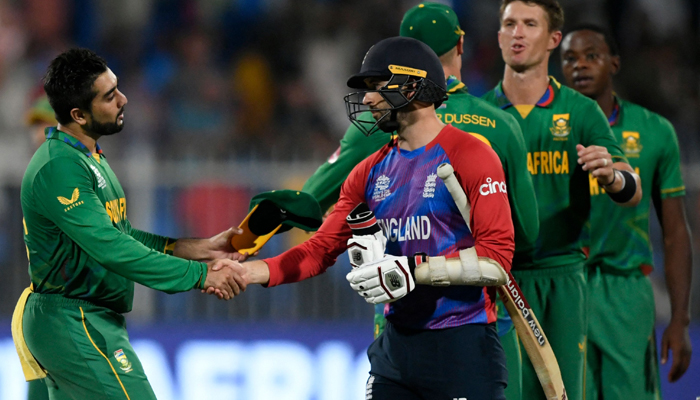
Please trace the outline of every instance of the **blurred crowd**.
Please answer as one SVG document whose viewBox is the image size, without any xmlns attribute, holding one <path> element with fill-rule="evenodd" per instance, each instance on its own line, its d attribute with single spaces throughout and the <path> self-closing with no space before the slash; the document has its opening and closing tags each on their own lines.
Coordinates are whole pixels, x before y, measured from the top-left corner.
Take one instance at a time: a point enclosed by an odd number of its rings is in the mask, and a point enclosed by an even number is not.
<svg viewBox="0 0 700 400">
<path fill-rule="evenodd" d="M 402 14 L 419 1 L 409 0 L 0 0 L 0 141 L 0 183 L 5 195 L 0 197 L 0 271 L 11 258 L 17 289 L 26 284 L 26 260 L 23 255 L 17 186 L 33 149 L 26 129 L 26 110 L 42 93 L 41 79 L 51 59 L 70 46 L 88 47 L 104 57 L 119 79 L 120 90 L 128 97 L 123 133 L 100 141 L 110 160 L 130 160 L 138 157 L 195 167 L 204 163 L 309 162 L 319 164 L 334 151 L 348 124 L 343 97 L 347 93 L 346 78 L 359 69 L 362 58 L 370 45 L 383 38 L 397 35 Z M 698 0 L 559 0 L 566 10 L 566 28 L 590 21 L 610 28 L 621 46 L 622 66 L 616 89 L 621 96 L 666 116 L 677 128 L 689 192 L 686 202 L 696 242 L 695 248 L 700 250 L 700 219 L 697 211 L 700 175 L 689 173 L 700 160 L 700 4 Z M 446 1 L 457 13 L 466 34 L 462 76 L 471 93 L 481 96 L 501 79 L 504 67 L 497 41 L 499 0 L 454 0 Z M 154 198 L 133 202 L 132 210 L 150 208 L 166 209 L 158 191 Z M 14 302 L 15 293 L 0 297 L 4 314 Z M 560 78 L 559 52 L 553 57 L 550 72 Z M 243 213 L 247 210 L 247 195 L 238 202 Z M 162 185 L 161 175 L 151 178 Z M 222 220 L 220 210 L 212 218 Z M 8 251 L 19 254 L 9 258 Z M 200 188 L 195 197 L 201 200 Z"/>
<path fill-rule="evenodd" d="M 397 35 L 401 15 L 417 1 L 413 0 L 0 0 L 0 136 L 15 135 L 22 129 L 21 115 L 41 89 L 40 80 L 50 60 L 67 46 L 86 46 L 103 55 L 120 79 L 121 88 L 130 100 L 126 110 L 127 130 L 109 150 L 113 154 L 145 146 L 159 159 L 322 159 L 333 151 L 348 122 L 344 110 L 345 79 L 358 68 L 366 48 L 381 38 Z M 595 22 L 612 27 L 620 44 L 623 62 L 618 89 L 622 95 L 668 117 L 675 123 L 682 143 L 695 144 L 699 125 L 700 59 L 698 17 L 700 6 L 694 0 L 564 0 L 568 27 L 583 22 Z M 456 10 L 467 34 L 463 76 L 472 93 L 479 95 L 494 86 L 504 69 L 495 37 L 498 26 L 498 2 L 494 0 L 463 0 L 448 2 Z M 558 57 L 553 57 L 552 71 L 558 75 Z M 693 153 L 685 151 L 686 161 L 697 159 Z"/>
</svg>

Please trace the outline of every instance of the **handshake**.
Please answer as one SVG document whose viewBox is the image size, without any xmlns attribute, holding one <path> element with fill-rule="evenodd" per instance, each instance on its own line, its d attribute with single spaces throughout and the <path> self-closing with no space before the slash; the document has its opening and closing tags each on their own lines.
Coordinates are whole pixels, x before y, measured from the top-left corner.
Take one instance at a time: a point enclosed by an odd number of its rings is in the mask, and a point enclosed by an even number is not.
<svg viewBox="0 0 700 400">
<path fill-rule="evenodd" d="M 247 284 L 249 283 L 247 271 L 240 262 L 229 259 L 217 259 L 207 263 L 207 274 L 202 291 L 203 293 L 216 295 L 220 299 L 229 300 L 246 290 Z"/>
</svg>

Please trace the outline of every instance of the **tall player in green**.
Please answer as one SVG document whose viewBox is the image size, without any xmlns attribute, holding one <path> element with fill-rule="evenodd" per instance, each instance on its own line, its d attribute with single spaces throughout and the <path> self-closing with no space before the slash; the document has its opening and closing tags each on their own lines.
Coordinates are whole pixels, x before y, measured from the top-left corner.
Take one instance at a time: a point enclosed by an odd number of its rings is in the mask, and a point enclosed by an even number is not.
<svg viewBox="0 0 700 400">
<path fill-rule="evenodd" d="M 666 280 L 672 307 L 671 321 L 662 338 L 662 362 L 667 362 L 669 349 L 674 357 L 668 379 L 672 382 L 680 378 L 689 366 L 691 347 L 688 334 L 690 289 L 692 270 L 691 242 L 683 202 L 685 191 L 680 169 L 679 148 L 675 132 L 669 121 L 659 115 L 620 98 L 613 92 L 613 77 L 620 69 L 620 59 L 615 42 L 605 30 L 592 24 L 573 29 L 563 40 L 561 49 L 563 72 L 568 84 L 581 93 L 597 101 L 608 119 L 615 137 L 631 164 L 642 179 L 643 198 L 636 208 L 617 208 L 593 179 L 590 183 L 591 203 L 589 273 L 589 313 L 586 398 L 592 400 L 656 399 L 660 397 L 654 332 L 655 306 L 652 288 L 647 274 L 651 272 L 653 260 L 649 235 L 649 214 L 652 200 L 663 229 Z"/>
<path fill-rule="evenodd" d="M 515 230 L 516 247 L 514 264 L 531 267 L 535 240 L 538 233 L 537 207 L 531 178 L 526 166 L 524 139 L 517 123 L 513 117 L 480 99 L 469 94 L 464 84 L 460 81 L 464 38 L 455 12 L 446 5 L 426 2 L 413 7 L 405 14 L 400 29 L 401 36 L 413 37 L 429 45 L 439 56 L 447 78 L 448 99 L 436 112 L 442 121 L 474 135 L 491 146 L 500 158 L 506 174 L 508 193 Z M 303 189 L 316 197 L 322 207 L 330 207 L 337 200 L 341 184 L 355 165 L 390 141 L 391 134 L 379 131 L 367 136 L 352 124 L 342 140 L 340 148 L 316 172 L 306 183 Z M 503 307 L 499 307 L 499 333 L 502 345 L 515 351 L 519 350 L 517 338 Z M 508 399 L 514 398 L 520 389 L 520 357 L 512 357 L 508 359 L 509 381 L 506 393 Z M 384 324 L 384 305 L 379 305 L 375 313 L 375 337 L 382 332 Z"/>
<path fill-rule="evenodd" d="M 548 63 L 551 52 L 558 46 L 562 36 L 563 11 L 556 0 L 502 0 L 500 15 L 499 43 L 506 66 L 503 81 L 483 98 L 514 116 L 521 126 L 526 143 L 528 168 L 532 176 L 539 209 L 540 229 L 535 255 L 535 264 L 530 268 L 514 268 L 513 273 L 546 332 L 559 363 L 570 400 L 582 400 L 584 387 L 583 381 L 587 325 L 586 304 L 585 258 L 581 237 L 589 215 L 590 205 L 588 173 L 601 185 L 615 202 L 626 205 L 637 205 L 641 197 L 641 186 L 611 132 L 605 116 L 595 102 L 569 88 L 562 86 L 548 75 Z M 523 399 L 539 399 L 545 397 L 531 363 L 526 358 L 523 362 Z M 518 356 L 507 352 L 507 357 Z"/>
<path fill-rule="evenodd" d="M 220 298 L 229 299 L 245 288 L 245 280 L 239 275 L 240 265 L 226 258 L 243 259 L 230 247 L 230 238 L 237 230 L 230 229 L 210 239 L 172 239 L 133 229 L 127 217 L 125 194 L 96 141 L 102 136 L 114 134 L 123 128 L 123 113 L 127 100 L 117 86 L 118 81 L 103 59 L 86 49 L 74 49 L 64 52 L 52 61 L 44 80 L 44 86 L 59 124 L 46 130 L 46 139 L 33 156 L 24 175 L 21 188 L 21 201 L 24 218 L 24 236 L 29 259 L 30 287 L 25 290 L 15 310 L 12 325 L 13 338 L 27 379 L 45 379 L 51 400 L 84 399 L 156 399 L 142 367 L 129 342 L 122 313 L 130 311 L 133 304 L 134 282 L 169 293 L 214 288 Z"/>
</svg>

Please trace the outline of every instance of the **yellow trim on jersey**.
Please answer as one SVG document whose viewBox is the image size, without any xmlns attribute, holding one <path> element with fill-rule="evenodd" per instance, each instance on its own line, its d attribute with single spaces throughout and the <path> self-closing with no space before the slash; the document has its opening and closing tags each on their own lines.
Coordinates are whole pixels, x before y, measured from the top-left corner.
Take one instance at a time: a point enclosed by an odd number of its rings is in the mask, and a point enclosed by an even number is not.
<svg viewBox="0 0 700 400">
<path fill-rule="evenodd" d="M 492 147 L 492 146 L 489 140 L 485 137 L 479 134 L 471 132 L 468 132 L 468 133 L 486 144 L 490 147 Z"/>
<path fill-rule="evenodd" d="M 458 90 L 466 86 L 465 85 L 465 84 L 461 82 L 460 82 L 447 92 L 449 93 L 453 93 Z"/>
<path fill-rule="evenodd" d="M 584 335 L 584 351 L 583 364 L 584 362 L 583 369 L 583 394 L 582 398 L 586 400 L 586 392 L 587 386 L 586 388 L 587 376 L 587 352 L 588 348 L 587 341 L 587 335 Z"/>
<path fill-rule="evenodd" d="M 98 352 L 103 356 L 108 363 L 120 385 L 123 390 L 127 400 L 131 400 L 123 384 L 116 371 L 111 363 L 108 358 L 97 346 L 91 337 L 88 331 L 86 326 L 84 313 L 82 307 L 79 307 L 81 312 L 82 322 L 85 332 L 90 341 Z"/>
<path fill-rule="evenodd" d="M 519 113 L 523 119 L 527 118 L 530 112 L 534 109 L 535 105 L 514 105 L 514 106 Z"/>
<path fill-rule="evenodd" d="M 558 89 L 561 89 L 561 83 L 558 82 L 555 77 L 550 75 L 549 77 L 552 81 L 556 85 Z"/>
<path fill-rule="evenodd" d="M 681 186 L 681 187 L 672 188 L 668 189 L 662 189 L 661 192 L 662 194 L 666 194 L 673 193 L 685 190 L 686 189 L 685 186 Z"/>
<path fill-rule="evenodd" d="M 100 159 L 100 155 L 97 153 L 93 153 L 93 158 L 95 158 L 95 160 L 99 163 L 101 163 Z"/>
</svg>

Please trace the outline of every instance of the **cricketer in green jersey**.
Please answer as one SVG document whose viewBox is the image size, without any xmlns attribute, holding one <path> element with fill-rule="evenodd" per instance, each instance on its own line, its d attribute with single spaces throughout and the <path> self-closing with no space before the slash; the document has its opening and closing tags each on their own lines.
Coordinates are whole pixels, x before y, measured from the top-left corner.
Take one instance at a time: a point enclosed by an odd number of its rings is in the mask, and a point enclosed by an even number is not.
<svg viewBox="0 0 700 400">
<path fill-rule="evenodd" d="M 29 162 L 21 187 L 21 201 L 24 218 L 24 236 L 29 259 L 30 286 L 21 297 L 13 317 L 13 336 L 26 379 L 44 379 L 51 399 L 156 399 L 142 367 L 129 342 L 122 314 L 132 309 L 135 282 L 170 293 L 199 289 L 212 289 L 219 298 L 229 299 L 245 288 L 245 280 L 240 274 L 240 264 L 227 258 L 244 259 L 230 247 L 230 238 L 238 230 L 230 229 L 210 239 L 171 239 L 134 229 L 127 218 L 125 194 L 96 141 L 102 136 L 114 134 L 123 128 L 123 113 L 127 100 L 117 87 L 117 78 L 101 58 L 87 49 L 72 49 L 63 53 L 53 60 L 44 79 L 44 86 L 59 125 L 46 130 L 46 139 Z"/>
<path fill-rule="evenodd" d="M 668 379 L 672 382 L 680 378 L 688 367 L 692 350 L 688 334 L 690 289 L 692 270 L 691 242 L 682 199 L 685 194 L 685 187 L 681 176 L 679 147 L 675 132 L 668 120 L 635 104 L 626 101 L 613 94 L 613 77 L 620 69 L 620 59 L 616 45 L 609 33 L 597 26 L 585 25 L 570 30 L 562 42 L 562 67 L 567 83 L 581 93 L 597 101 L 609 120 L 614 136 L 624 151 L 631 165 L 642 178 L 643 198 L 636 208 L 617 208 L 594 179 L 590 183 L 591 201 L 589 271 L 589 312 L 586 399 L 660 399 L 654 330 L 655 306 L 651 284 L 646 275 L 651 272 L 653 260 L 649 235 L 649 214 L 652 200 L 663 228 L 666 280 L 672 304 L 671 321 L 662 338 L 662 362 L 667 362 L 669 349 L 673 355 L 673 363 Z"/>
<path fill-rule="evenodd" d="M 547 335 L 558 361 L 569 398 L 575 400 L 583 400 L 587 319 L 586 306 L 585 256 L 582 250 L 582 233 L 589 216 L 590 203 L 588 173 L 619 203 L 632 206 L 638 204 L 641 197 L 641 185 L 612 134 L 605 116 L 595 102 L 549 77 L 547 67 L 550 54 L 559 45 L 563 23 L 563 10 L 555 0 L 502 0 L 500 13 L 499 45 L 506 65 L 503 80 L 483 98 L 513 115 L 521 126 L 527 149 L 527 164 L 533 180 L 539 211 L 540 229 L 535 251 L 535 267 L 529 270 L 514 270 L 513 273 Z M 523 399 L 545 398 L 532 364 L 526 358 L 523 362 Z M 518 356 L 507 352 L 507 358 Z"/>
<path fill-rule="evenodd" d="M 57 125 L 54 112 L 49 103 L 47 96 L 43 95 L 34 102 L 28 111 L 26 116 L 26 120 L 29 131 L 31 141 L 33 146 L 32 151 L 35 151 L 46 140 L 44 132 L 47 127 L 52 127 Z M 48 390 L 43 380 L 32 380 L 28 382 L 27 400 L 48 400 Z"/>
<path fill-rule="evenodd" d="M 443 123 L 448 123 L 479 138 L 491 146 L 497 154 L 504 168 L 512 217 L 515 229 L 515 254 L 513 262 L 513 269 L 532 269 L 534 245 L 539 231 L 536 202 L 531 177 L 526 166 L 526 149 L 520 128 L 513 117 L 482 100 L 469 94 L 465 85 L 460 81 L 464 38 L 455 11 L 443 4 L 424 2 L 410 9 L 405 14 L 400 27 L 400 35 L 422 40 L 439 55 L 447 80 L 448 98 L 436 112 Z M 340 143 L 340 147 L 307 181 L 302 190 L 314 195 L 324 209 L 331 207 L 338 199 L 341 185 L 353 167 L 388 143 L 392 135 L 379 130 L 368 137 L 351 123 Z M 518 339 L 505 309 L 501 305 L 498 320 L 499 334 L 503 347 L 512 349 L 511 353 L 519 351 Z M 518 399 L 521 385 L 520 369 L 520 357 L 509 357 L 508 362 L 509 380 L 506 392 L 507 399 Z M 374 333 L 376 337 L 382 332 L 385 324 L 384 305 L 378 305 L 375 309 Z M 369 120 L 371 112 L 364 119 Z"/>
</svg>

